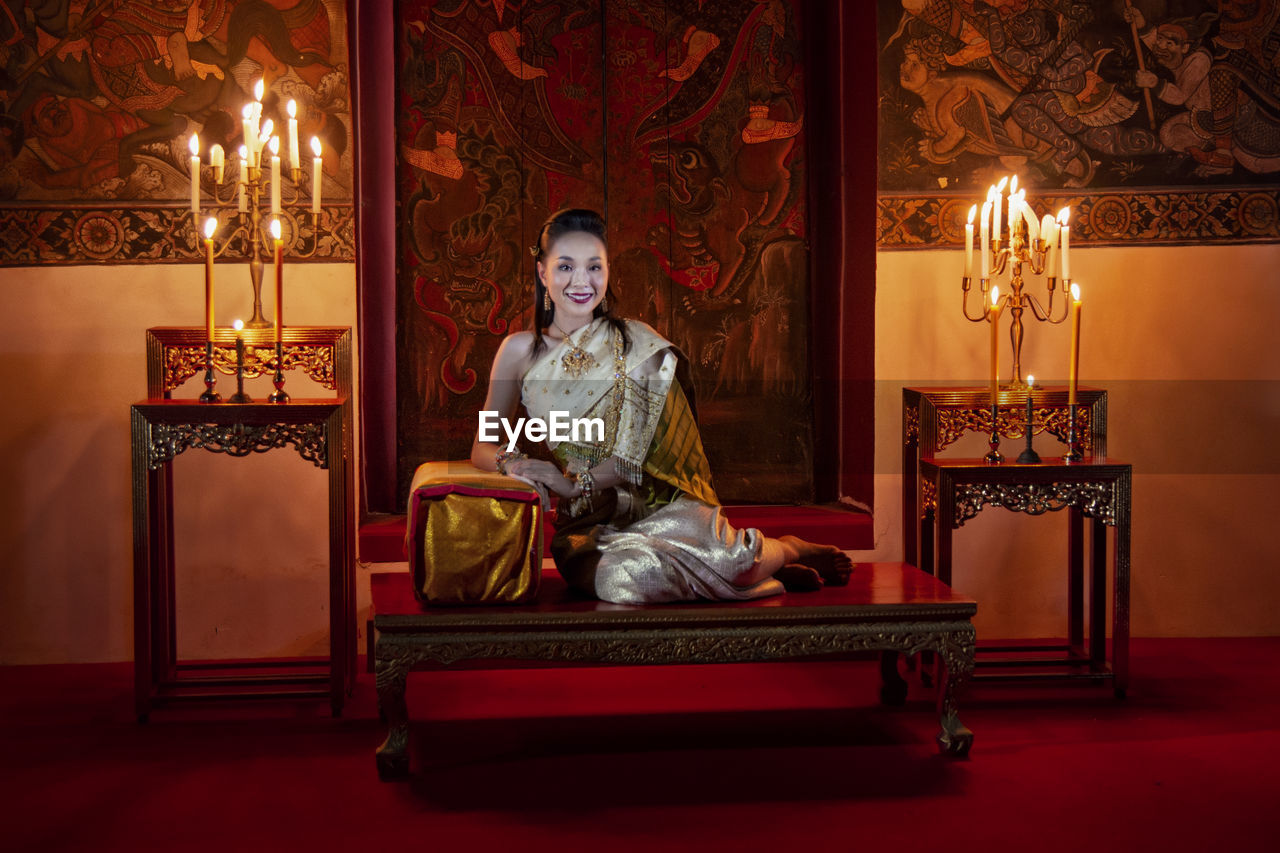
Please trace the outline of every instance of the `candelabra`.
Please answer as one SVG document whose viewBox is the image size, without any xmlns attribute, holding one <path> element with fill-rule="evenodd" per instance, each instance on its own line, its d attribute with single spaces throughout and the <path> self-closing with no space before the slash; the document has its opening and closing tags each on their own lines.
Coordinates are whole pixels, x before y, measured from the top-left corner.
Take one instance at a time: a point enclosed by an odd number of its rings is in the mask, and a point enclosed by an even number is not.
<svg viewBox="0 0 1280 853">
<path fill-rule="evenodd" d="M 286 211 L 293 222 L 309 212 L 314 230 L 319 231 L 322 167 L 321 147 L 317 136 L 310 139 L 313 156 L 309 187 L 304 187 L 304 175 L 298 151 L 296 103 L 288 102 L 288 169 L 290 188 L 289 198 L 285 198 L 278 137 L 272 136 L 273 122 L 270 118 L 261 123 L 263 83 L 260 79 L 255 87 L 255 100 L 244 107 L 243 142 L 239 150 L 239 169 L 234 182 L 225 179 L 229 177 L 222 148 L 217 145 L 211 146 L 207 165 L 199 159 L 199 139 L 194 133 L 190 139 L 191 163 L 191 208 L 195 222 L 201 218 L 202 189 L 208 184 L 213 201 L 202 213 L 233 224 L 233 229 L 221 235 L 222 245 L 214 254 L 220 258 L 239 236 L 246 241 L 249 272 L 253 295 L 253 315 L 244 325 L 252 329 L 268 328 L 273 324 L 264 317 L 262 306 L 264 256 L 267 244 L 264 222 L 263 196 L 269 195 L 269 214 L 279 220 Z M 316 240 L 308 253 L 291 255 L 296 259 L 315 256 L 320 241 Z M 264 168 L 264 148 L 270 149 L 270 158 Z M 304 194 L 308 188 L 310 192 L 309 209 Z"/>
<path fill-rule="evenodd" d="M 1021 373 L 1021 348 L 1024 334 L 1023 315 L 1028 309 L 1036 320 L 1058 325 L 1068 317 L 1069 259 L 1069 208 L 1063 208 L 1055 219 L 1047 213 L 1039 224 L 1025 200 L 1025 191 L 1016 191 L 1017 177 L 1010 184 L 1007 240 L 1002 236 L 1001 217 L 1005 181 L 990 189 L 983 207 L 979 245 L 981 260 L 980 290 L 983 300 L 981 312 L 976 316 L 970 314 L 969 297 L 972 286 L 973 221 L 977 205 L 970 210 L 966 231 L 965 271 L 962 277 L 962 311 L 970 322 L 997 322 L 1006 307 L 1010 314 L 1010 335 L 1012 347 L 1012 368 L 1010 388 L 1018 390 L 1027 388 Z M 1035 275 L 1046 275 L 1047 301 L 1044 305 L 1025 289 L 1024 265 Z M 1002 278 L 1008 272 L 1008 292 L 1001 298 L 991 281 Z M 1055 311 L 1055 293 L 1063 290 L 1061 315 Z"/>
</svg>

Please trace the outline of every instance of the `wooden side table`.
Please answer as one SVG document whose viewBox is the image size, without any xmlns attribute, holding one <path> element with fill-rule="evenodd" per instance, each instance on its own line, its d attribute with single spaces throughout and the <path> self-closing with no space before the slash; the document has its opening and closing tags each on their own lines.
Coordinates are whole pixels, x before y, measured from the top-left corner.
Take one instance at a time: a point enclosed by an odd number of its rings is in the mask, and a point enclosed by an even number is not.
<svg viewBox="0 0 1280 853">
<path fill-rule="evenodd" d="M 204 404 L 189 400 L 149 399 L 131 406 L 134 548 L 135 696 L 138 719 L 145 722 L 153 705 L 166 700 L 262 697 L 277 698 L 328 697 L 336 717 L 355 678 L 354 491 L 348 397 L 327 399 L 296 399 L 288 403 Z M 292 446 L 303 458 L 329 471 L 330 645 L 327 672 L 281 672 L 280 662 L 247 662 L 215 666 L 180 662 L 177 657 L 173 530 L 172 460 L 187 449 L 198 448 L 238 456 Z"/>
<path fill-rule="evenodd" d="M 919 468 L 920 457 L 935 457 L 967 432 L 991 433 L 990 388 L 984 387 L 904 387 L 902 429 L 903 451 L 903 511 L 904 561 L 921 566 L 921 538 L 930 534 L 927 525 L 922 525 Z M 1107 451 L 1107 391 L 1103 389 L 1082 386 L 1077 389 L 1077 429 L 1081 447 L 1086 456 L 1105 456 Z M 1046 425 L 1045 430 L 1067 445 L 1069 426 L 1068 394 L 1065 386 L 1035 387 L 1035 420 Z M 1004 389 L 999 392 L 999 431 L 1002 438 L 1023 439 L 1027 391 Z"/>
<path fill-rule="evenodd" d="M 920 465 L 926 513 L 933 514 L 936 536 L 936 575 L 943 584 L 951 584 L 953 532 L 989 505 L 1033 515 L 1069 509 L 1068 566 L 1068 629 L 1066 646 L 1011 646 L 979 648 L 979 652 L 1066 652 L 1061 658 L 1029 660 L 1025 658 L 988 659 L 978 656 L 977 666 L 1001 668 L 999 674 L 976 673 L 974 678 L 1075 678 L 1097 680 L 1111 679 L 1116 696 L 1123 698 L 1128 685 L 1128 664 L 1132 469 L 1129 464 L 1102 457 L 1067 465 L 1061 458 L 1045 459 L 1037 464 L 988 464 L 982 459 L 922 459 Z M 1106 661 L 1106 574 L 1107 526 L 1115 529 L 1112 563 L 1113 618 L 1111 664 Z M 1089 567 L 1089 647 L 1084 649 L 1083 550 L 1085 517 L 1092 520 Z M 934 571 L 934 550 L 927 536 L 922 543 L 923 570 Z M 1016 673 L 1012 668 L 1033 664 L 1042 671 Z"/>
</svg>

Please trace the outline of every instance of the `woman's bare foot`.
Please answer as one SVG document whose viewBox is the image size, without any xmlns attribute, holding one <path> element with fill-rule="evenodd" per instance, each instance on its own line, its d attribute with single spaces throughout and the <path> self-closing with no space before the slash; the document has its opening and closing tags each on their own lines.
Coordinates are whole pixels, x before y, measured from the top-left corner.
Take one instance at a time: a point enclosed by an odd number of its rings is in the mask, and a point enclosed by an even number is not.
<svg viewBox="0 0 1280 853">
<path fill-rule="evenodd" d="M 826 585 L 837 586 L 847 585 L 852 571 L 852 562 L 844 553 L 834 546 L 812 543 L 794 536 L 788 535 L 778 538 L 786 553 L 785 564 L 799 564 L 815 570 Z"/>
<path fill-rule="evenodd" d="M 811 567 L 798 563 L 786 563 L 773 576 L 780 581 L 788 592 L 811 592 L 823 589 L 824 583 L 818 571 Z"/>
</svg>

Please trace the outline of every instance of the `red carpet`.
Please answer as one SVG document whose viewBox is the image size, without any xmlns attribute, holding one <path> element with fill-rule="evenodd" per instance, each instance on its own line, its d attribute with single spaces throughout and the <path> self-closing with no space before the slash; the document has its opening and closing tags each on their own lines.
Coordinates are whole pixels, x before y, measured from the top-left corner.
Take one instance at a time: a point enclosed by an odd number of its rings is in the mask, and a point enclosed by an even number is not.
<svg viewBox="0 0 1280 853">
<path fill-rule="evenodd" d="M 409 691 L 415 742 L 413 782 L 383 785 L 374 772 L 373 751 L 382 738 L 371 677 L 365 673 L 343 719 L 330 719 L 322 703 L 160 708 L 145 727 L 132 721 L 129 665 L 0 668 L 0 792 L 5 850 L 558 850 L 808 850 L 1053 851 L 1274 850 L 1274 803 L 1280 791 L 1280 639 L 1135 640 L 1130 699 L 1117 703 L 1106 688 L 970 685 L 962 697 L 962 719 L 976 734 L 972 757 L 957 761 L 936 755 L 931 697 L 919 687 L 902 710 L 876 706 L 876 664 L 863 662 L 614 669 L 487 671 L 414 674 Z"/>
</svg>

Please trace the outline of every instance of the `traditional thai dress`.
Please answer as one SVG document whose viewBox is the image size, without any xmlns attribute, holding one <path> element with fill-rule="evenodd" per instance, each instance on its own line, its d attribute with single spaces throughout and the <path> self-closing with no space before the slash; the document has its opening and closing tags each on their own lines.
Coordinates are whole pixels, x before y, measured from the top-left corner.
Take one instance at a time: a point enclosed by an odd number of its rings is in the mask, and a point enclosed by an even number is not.
<svg viewBox="0 0 1280 853">
<path fill-rule="evenodd" d="M 677 375 L 684 372 L 676 348 L 643 322 L 627 321 L 630 346 L 624 350 L 622 337 L 606 320 L 599 318 L 541 353 L 522 380 L 522 400 L 530 416 L 561 425 L 563 434 L 549 437 L 548 444 L 562 466 L 575 473 L 612 457 L 623 482 L 596 495 L 589 507 L 562 500 L 552 552 L 561 573 L 573 587 L 615 603 L 645 603 L 701 599 L 726 600 L 756 598 L 783 592 L 782 583 L 772 578 L 748 587 L 733 582 L 759 560 L 765 537 L 755 528 L 737 530 L 728 523 L 719 506 L 689 397 Z M 571 419 L 599 419 L 604 428 L 593 433 L 581 428 L 573 435 L 566 423 Z"/>
</svg>

